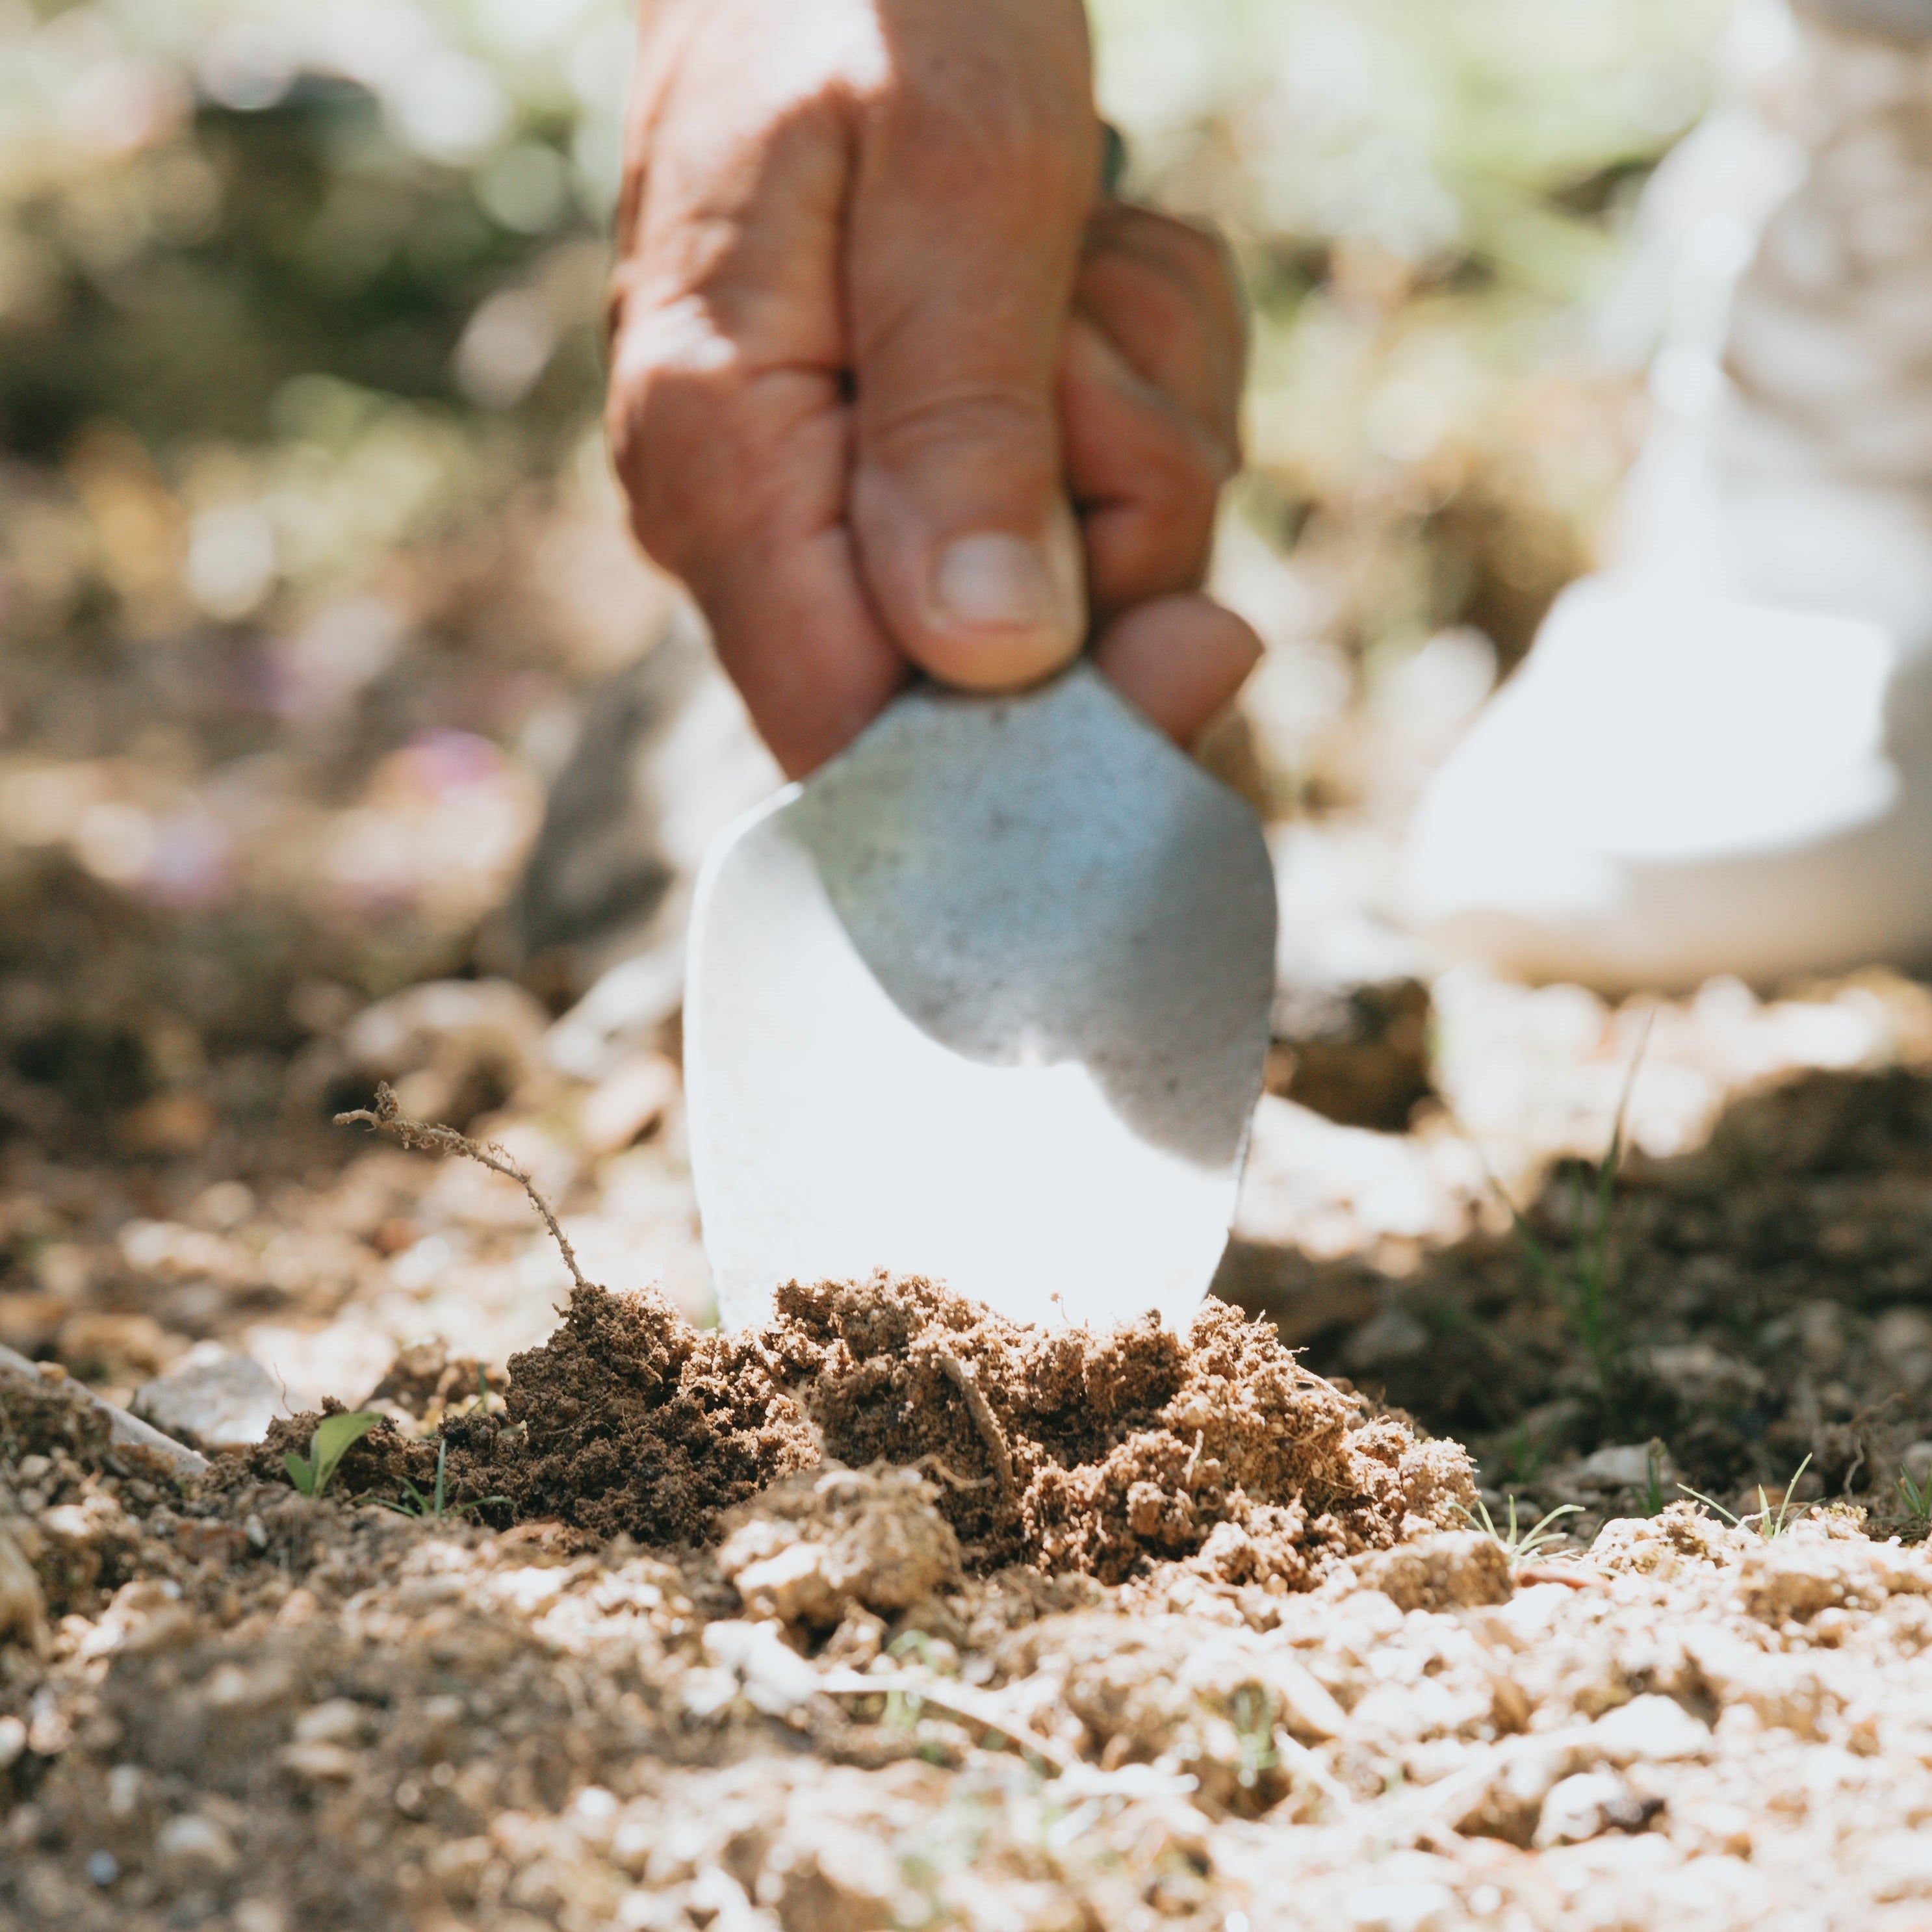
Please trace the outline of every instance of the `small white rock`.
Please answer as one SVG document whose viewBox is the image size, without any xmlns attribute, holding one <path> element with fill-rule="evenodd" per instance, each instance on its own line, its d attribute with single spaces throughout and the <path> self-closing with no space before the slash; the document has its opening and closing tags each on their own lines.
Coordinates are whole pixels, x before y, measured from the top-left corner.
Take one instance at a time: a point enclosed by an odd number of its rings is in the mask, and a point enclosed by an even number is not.
<svg viewBox="0 0 1932 1932">
<path fill-rule="evenodd" d="M 1558 1781 L 1544 1799 L 1534 1843 L 1538 1849 L 1586 1841 L 1598 1836 L 1610 1827 L 1613 1815 L 1627 1805 L 1630 1793 L 1622 1778 L 1608 1772 L 1594 1772 L 1576 1774 Z"/>
<path fill-rule="evenodd" d="M 168 1372 L 146 1383 L 137 1391 L 132 1406 L 136 1413 L 170 1436 L 191 1439 L 212 1453 L 244 1449 L 262 1442 L 273 1421 L 291 1414 L 276 1377 L 251 1358 L 206 1344 L 199 1345 Z"/>
<path fill-rule="evenodd" d="M 48 1636 L 44 1601 L 37 1572 L 14 1534 L 0 1523 L 0 1643 L 14 1637 L 38 1652 L 45 1647 Z"/>
<path fill-rule="evenodd" d="M 1360 1932 L 1430 1932 L 1452 1924 L 1461 1916 L 1456 1895 L 1444 1886 L 1424 1880 L 1381 1884 L 1364 1888 L 1350 1895 L 1346 1904 L 1352 1924 Z"/>
<path fill-rule="evenodd" d="M 336 1698 L 322 1702 L 302 1712 L 293 1726 L 293 1736 L 299 1742 L 347 1744 L 361 1742 L 369 1714 L 364 1707 L 351 1699 Z"/>
<path fill-rule="evenodd" d="M 1652 1471 L 1651 1444 L 1647 1443 L 1603 1446 L 1565 1472 L 1585 1486 L 1616 1488 L 1641 1487 L 1648 1483 Z M 1659 1483 L 1669 1492 L 1675 1475 L 1661 1455 L 1656 1466 Z"/>
<path fill-rule="evenodd" d="M 689 1719 L 705 1722 L 728 1708 L 738 1696 L 739 1684 L 736 1673 L 726 1669 L 702 1667 L 686 1672 L 679 1681 L 676 1700 L 682 1711 Z"/>
<path fill-rule="evenodd" d="M 1672 1699 L 1659 1694 L 1646 1694 L 1607 1713 L 1592 1726 L 1591 1738 L 1608 1761 L 1619 1766 L 1639 1762 L 1663 1762 L 1700 1756 L 1709 1749 L 1712 1736 L 1706 1726 Z"/>
<path fill-rule="evenodd" d="M 284 1747 L 278 1756 L 281 1766 L 296 1777 L 313 1783 L 346 1783 L 353 1780 L 359 1766 L 356 1751 L 335 1742 L 296 1741 Z"/>
<path fill-rule="evenodd" d="M 785 1717 L 814 1695 L 819 1689 L 819 1676 L 811 1664 L 784 1644 L 776 1625 L 728 1619 L 710 1624 L 701 1640 L 706 1654 L 716 1664 L 735 1672 L 754 1707 L 770 1716 Z"/>
<path fill-rule="evenodd" d="M 182 1870 L 197 1870 L 224 1875 L 235 1870 L 238 1858 L 231 1838 L 218 1822 L 200 1814 L 188 1813 L 169 1820 L 156 1834 L 155 1849 L 163 1863 Z"/>
</svg>

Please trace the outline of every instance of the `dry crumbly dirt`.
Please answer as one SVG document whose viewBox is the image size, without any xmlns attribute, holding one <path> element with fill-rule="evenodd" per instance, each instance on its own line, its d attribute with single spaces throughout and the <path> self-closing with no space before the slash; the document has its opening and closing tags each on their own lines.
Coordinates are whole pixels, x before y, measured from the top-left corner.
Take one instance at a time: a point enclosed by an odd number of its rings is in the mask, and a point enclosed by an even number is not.
<svg viewBox="0 0 1932 1932">
<path fill-rule="evenodd" d="M 343 1491 L 399 1496 L 406 1479 L 428 1490 L 442 1448 L 451 1503 L 475 1502 L 496 1520 L 554 1520 L 590 1540 L 622 1534 L 654 1546 L 708 1540 L 723 1512 L 784 1476 L 822 1462 L 904 1464 L 930 1473 L 942 1510 L 979 1572 L 1017 1562 L 1120 1582 L 1154 1559 L 1192 1558 L 1229 1581 L 1310 1588 L 1341 1558 L 1454 1523 L 1475 1498 L 1470 1460 L 1455 1444 L 1420 1441 L 1399 1418 L 1365 1418 L 1354 1401 L 1299 1366 L 1272 1328 L 1211 1300 L 1181 1334 L 1151 1316 L 1110 1333 L 1024 1328 L 924 1281 L 875 1279 L 863 1283 L 790 1284 L 766 1324 L 734 1334 L 694 1329 L 660 1294 L 576 1288 L 550 1340 L 512 1359 L 502 1414 L 470 1412 L 444 1419 L 434 1444 L 386 1424 L 348 1452 L 338 1484 Z M 319 1416 L 278 1423 L 247 1472 L 272 1481 L 287 1451 L 305 1447 Z"/>
<path fill-rule="evenodd" d="M 1349 1322 L 1309 1334 L 1310 1364 L 1412 1409 L 1478 1452 L 1489 1489 L 1515 1492 L 1532 1510 L 1575 1504 L 1584 1531 L 1646 1500 L 1654 1482 L 1666 1500 L 1686 1485 L 1744 1514 L 1762 1485 L 1774 1500 L 1803 1465 L 1799 1500 L 1851 1500 L 1888 1530 L 1923 1534 L 1898 1484 L 1901 1472 L 1922 1484 L 1932 1466 L 1932 1078 L 1898 1067 L 1879 1074 L 1810 1073 L 1739 1100 L 1705 1145 L 1673 1158 L 1625 1162 L 1608 1213 L 1597 1342 L 1592 1348 L 1575 1300 L 1597 1239 L 1597 1168 L 1580 1162 L 1556 1174 L 1529 1216 L 1561 1282 L 1553 1286 L 1514 1234 L 1482 1234 L 1428 1252 L 1402 1277 L 1376 1281 Z"/>
<path fill-rule="evenodd" d="M 0 1144 L 0 1339 L 119 1397 L 195 1344 L 253 1352 L 306 1412 L 193 1492 L 118 1447 L 57 1386 L 0 1382 L 0 1926 L 106 1932 L 867 1932 L 889 1927 L 1510 1928 L 1915 1928 L 1931 1921 L 1932 1573 L 1896 1479 L 1932 1471 L 1932 1079 L 1878 1062 L 1796 1077 L 1732 1104 L 1706 1147 L 1629 1164 L 1614 1192 L 1606 1378 L 1516 1241 L 1490 1233 L 1324 1260 L 1318 1239 L 1268 1256 L 1248 1316 L 1210 1306 L 1185 1336 L 1143 1324 L 1108 1336 L 1018 1330 L 917 1284 L 801 1288 L 752 1337 L 700 1330 L 656 1294 L 582 1292 L 549 1315 L 561 1278 L 527 1207 L 497 1178 L 318 1132 L 314 1069 L 260 1131 L 158 1160 L 55 1129 Z M 675 1095 L 656 1062 L 625 1142 L 592 1132 L 609 1096 L 530 1076 L 483 1135 L 510 1142 L 614 1279 L 646 1279 L 690 1238 Z M 1472 1472 L 1450 1437 L 1470 1442 L 1486 1504 L 1582 1502 L 1576 1545 L 1522 1570 L 1454 1513 Z M 280 1454 L 306 1446 L 319 1400 L 364 1392 L 388 1416 L 315 1503 L 290 1489 Z M 1744 1511 L 1811 1453 L 1786 1534 L 1770 1542 L 1679 1500 L 1680 1479 Z M 1568 1264 L 1588 1240 L 1564 1171 L 1528 1208 L 1550 1252 Z M 424 1522 L 375 1507 L 434 1478 L 439 1445 L 454 1516 Z M 500 988 L 439 993 L 496 1053 Z M 1664 1022 L 1636 1112 L 1696 1061 Z M 1612 1039 L 1583 1070 L 1615 1097 L 1627 1056 Z M 1376 1157 L 1433 1158 L 1423 1130 L 1373 1138 Z M 1701 1004 L 1665 1017 L 1712 1053 Z M 439 1045 L 458 1086 L 478 1051 Z M 1762 1009 L 1766 1029 L 1830 1007 Z"/>
<path fill-rule="evenodd" d="M 1211 1560 L 1150 1561 L 1114 1586 L 1076 1570 L 975 1567 L 944 1510 L 948 1486 L 908 1465 L 802 1468 L 712 1520 L 712 1543 L 659 1550 L 536 1522 L 503 1530 L 418 1521 L 242 1475 L 185 1492 L 105 1432 L 71 1391 L 0 1378 L 6 1462 L 0 1520 L 0 1925 L 118 1932 L 199 1925 L 256 1932 L 755 1928 L 835 1932 L 899 1926 L 1407 1928 L 1919 1927 L 1932 1905 L 1932 1559 L 1824 1511 L 1768 1541 L 1685 1504 L 1606 1526 L 1587 1561 L 1513 1576 L 1492 1539 L 1410 1522 L 1406 1541 L 1334 1561 L 1313 1589 L 1229 1580 Z M 1345 1436 L 1390 1429 L 1354 1412 Z"/>
</svg>

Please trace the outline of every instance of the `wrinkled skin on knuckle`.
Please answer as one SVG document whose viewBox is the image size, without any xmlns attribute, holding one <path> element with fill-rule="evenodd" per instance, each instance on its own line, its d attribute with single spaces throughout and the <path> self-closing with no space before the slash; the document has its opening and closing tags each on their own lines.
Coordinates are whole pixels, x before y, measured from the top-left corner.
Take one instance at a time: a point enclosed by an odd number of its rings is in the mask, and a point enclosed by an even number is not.
<svg viewBox="0 0 1932 1932">
<path fill-rule="evenodd" d="M 923 464 L 976 463 L 988 451 L 996 452 L 1016 490 L 1042 491 L 1057 488 L 1059 475 L 1059 432 L 1048 397 L 1028 393 L 1012 385 L 959 382 L 934 386 L 916 393 L 898 392 L 868 409 L 866 454 L 868 466 L 892 472 Z"/>
<path fill-rule="evenodd" d="M 1090 586 L 1096 614 L 1113 615 L 1147 598 L 1198 589 L 1204 580 L 1211 554 L 1215 526 L 1216 495 L 1172 478 L 1148 489 L 1134 501 L 1100 506 L 1085 518 L 1090 560 Z"/>
<path fill-rule="evenodd" d="M 634 530 L 646 551 L 703 594 L 706 560 L 740 548 L 786 476 L 795 491 L 817 481 L 801 473 L 818 454 L 838 468 L 838 374 L 845 360 L 838 288 L 838 235 L 850 172 L 844 89 L 872 62 L 866 0 L 814 4 L 774 20 L 764 0 L 717 0 L 706 17 L 680 16 L 679 40 L 639 82 L 655 91 L 646 109 L 633 105 L 628 252 L 614 278 L 612 364 L 607 420 L 614 463 L 630 500 Z"/>
<path fill-rule="evenodd" d="M 1099 135 L 1091 107 L 1091 56 L 1084 8 L 1078 0 L 976 0 L 966 13 L 970 31 L 960 31 L 961 13 L 923 0 L 876 0 L 884 68 L 860 99 L 862 111 L 886 146 L 960 196 L 984 196 L 991 188 L 1016 203 L 1084 207 L 1093 199 L 1099 170 Z"/>
<path fill-rule="evenodd" d="M 1220 446 L 1222 481 L 1240 466 L 1239 413 L 1248 352 L 1246 329 L 1234 286 L 1210 286 L 1180 274 L 1141 248 L 1105 242 L 1090 246 L 1082 266 L 1078 303 L 1141 376 L 1192 416 L 1204 433 Z"/>
<path fill-rule="evenodd" d="M 710 354 L 639 358 L 614 401 L 610 422 L 614 456 L 632 503 L 633 526 L 647 553 L 684 579 L 704 602 L 716 590 L 718 571 L 734 569 L 758 549 L 758 532 L 794 536 L 836 524 L 848 450 L 849 428 L 835 400 L 832 380 L 808 369 L 757 369 L 727 344 Z"/>
<path fill-rule="evenodd" d="M 1226 474 L 1223 466 L 1198 437 L 1190 436 L 1178 428 L 1172 435 L 1159 439 L 1147 468 L 1142 508 L 1144 524 L 1149 536 L 1148 580 L 1144 595 L 1197 587 L 1204 578 L 1211 549 L 1218 498 Z"/>
<path fill-rule="evenodd" d="M 632 526 L 641 545 L 659 563 L 681 573 L 694 565 L 721 508 L 734 500 L 730 483 L 743 464 L 736 458 L 730 427 L 742 382 L 734 358 L 722 344 L 708 356 L 678 351 L 674 337 L 651 328 L 654 316 L 633 322 L 620 338 L 606 418 L 614 464 L 630 501 Z"/>
</svg>

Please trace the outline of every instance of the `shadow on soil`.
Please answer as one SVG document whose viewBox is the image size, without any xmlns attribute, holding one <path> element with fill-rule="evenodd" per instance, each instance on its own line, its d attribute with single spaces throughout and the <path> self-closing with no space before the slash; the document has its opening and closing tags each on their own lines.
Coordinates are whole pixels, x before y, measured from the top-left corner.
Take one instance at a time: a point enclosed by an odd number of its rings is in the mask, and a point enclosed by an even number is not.
<svg viewBox="0 0 1932 1932">
<path fill-rule="evenodd" d="M 1426 1254 L 1415 1274 L 1394 1280 L 1358 1260 L 1319 1263 L 1294 1250 L 1237 1242 L 1224 1262 L 1215 1292 L 1273 1320 L 1318 1372 L 1340 1376 L 1476 1450 L 1489 1484 L 1558 1495 L 1576 1488 L 1580 1460 L 1612 1445 L 1647 1445 L 1642 1488 L 1670 1501 L 1679 1480 L 1724 1498 L 1785 1484 L 1807 1454 L 1812 1459 L 1801 1493 L 1850 1496 L 1881 1520 L 1900 1515 L 1899 1471 L 1924 1474 L 1912 1446 L 1932 1438 L 1932 1076 L 1895 1070 L 1874 1074 L 1814 1073 L 1734 1103 L 1700 1151 L 1664 1161 L 1630 1159 L 1616 1180 L 1595 1337 L 1518 1234 L 1478 1236 Z M 1586 1162 L 1555 1170 L 1525 1219 L 1559 1266 L 1586 1265 L 1598 1175 Z"/>
</svg>

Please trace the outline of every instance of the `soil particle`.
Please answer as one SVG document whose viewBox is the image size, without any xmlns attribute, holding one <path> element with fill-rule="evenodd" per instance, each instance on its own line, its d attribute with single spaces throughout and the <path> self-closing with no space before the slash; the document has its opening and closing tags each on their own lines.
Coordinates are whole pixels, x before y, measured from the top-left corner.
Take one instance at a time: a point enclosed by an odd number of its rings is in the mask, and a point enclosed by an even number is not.
<svg viewBox="0 0 1932 1932">
<path fill-rule="evenodd" d="M 389 1369 L 362 1405 L 419 1421 L 434 1420 L 488 1386 L 482 1366 L 470 1357 L 453 1355 L 440 1340 L 410 1342 L 399 1351 Z"/>
<path fill-rule="evenodd" d="M 912 1607 L 960 1580 L 960 1552 L 952 1528 L 934 1506 L 934 1491 L 915 1472 L 885 1468 L 861 1472 L 839 1469 L 808 1472 L 785 1479 L 726 1517 L 717 1559 L 719 1570 L 738 1589 L 748 1616 L 830 1629 L 839 1624 L 853 1607 L 888 1616 Z"/>
<path fill-rule="evenodd" d="M 1195 1780 L 1196 1801 L 1215 1813 L 1254 1816 L 1282 1800 L 1293 1784 L 1292 1760 L 1285 1758 L 1276 1734 L 1313 1742 L 1341 1735 L 1348 1720 L 1334 1699 L 1288 1648 L 1240 1630 L 1181 1616 L 1152 1617 L 1088 1612 L 1046 1618 L 1009 1640 L 998 1654 L 998 1676 L 1025 1688 L 1037 1728 L 1058 1732 L 1068 1745 L 1111 1771 L 1130 1765 L 1157 1765 Z"/>
<path fill-rule="evenodd" d="M 1360 1561 L 1354 1568 L 1360 1582 L 1386 1594 L 1400 1610 L 1434 1611 L 1506 1603 L 1513 1594 L 1508 1555 L 1495 1538 L 1474 1531 L 1443 1534 L 1376 1553 Z"/>
<path fill-rule="evenodd" d="M 86 1400 L 82 1391 L 67 1387 L 58 1376 L 44 1374 L 38 1378 L 0 1373 L 0 1448 L 10 1460 L 22 1465 L 30 1458 L 64 1456 L 81 1461 L 100 1461 L 110 1454 L 110 1420 L 104 1409 Z"/>
<path fill-rule="evenodd" d="M 1932 1585 L 1922 1565 L 1910 1562 L 1897 1544 L 1870 1542 L 1849 1516 L 1839 1519 L 1850 1527 L 1850 1534 L 1834 1535 L 1833 1520 L 1828 1514 L 1795 1525 L 1774 1540 L 1748 1552 L 1740 1568 L 1739 1594 L 1747 1613 L 1768 1624 L 1807 1624 L 1823 1611 L 1877 1610 L 1892 1596 L 1923 1594 Z"/>
<path fill-rule="evenodd" d="M 624 1296 L 582 1288 L 573 1291 L 560 1328 L 542 1347 L 511 1358 L 506 1400 L 509 1424 L 521 1441 L 491 1434 L 487 1418 L 478 1425 L 484 1439 L 465 1444 L 460 1424 L 446 1426 L 455 1444 L 486 1455 L 495 1484 L 522 1518 L 553 1517 L 600 1536 L 627 1532 L 644 1543 L 676 1544 L 710 1539 L 721 1513 L 782 1477 L 817 1462 L 819 1448 L 802 1408 L 785 1388 L 781 1370 L 751 1336 L 694 1330 L 669 1302 L 652 1292 Z"/>
<path fill-rule="evenodd" d="M 47 1638 L 44 1597 L 35 1570 L 16 1525 L 0 1520 L 0 1643 L 13 1638 L 39 1652 L 45 1648 Z"/>
<path fill-rule="evenodd" d="M 1672 1502 L 1654 1517 L 1619 1519 L 1606 1526 L 1592 1546 L 1592 1561 L 1598 1568 L 1641 1575 L 1670 1576 L 1686 1561 L 1712 1564 L 1735 1560 L 1750 1546 L 1747 1533 L 1722 1523 L 1691 1501 Z"/>
</svg>

